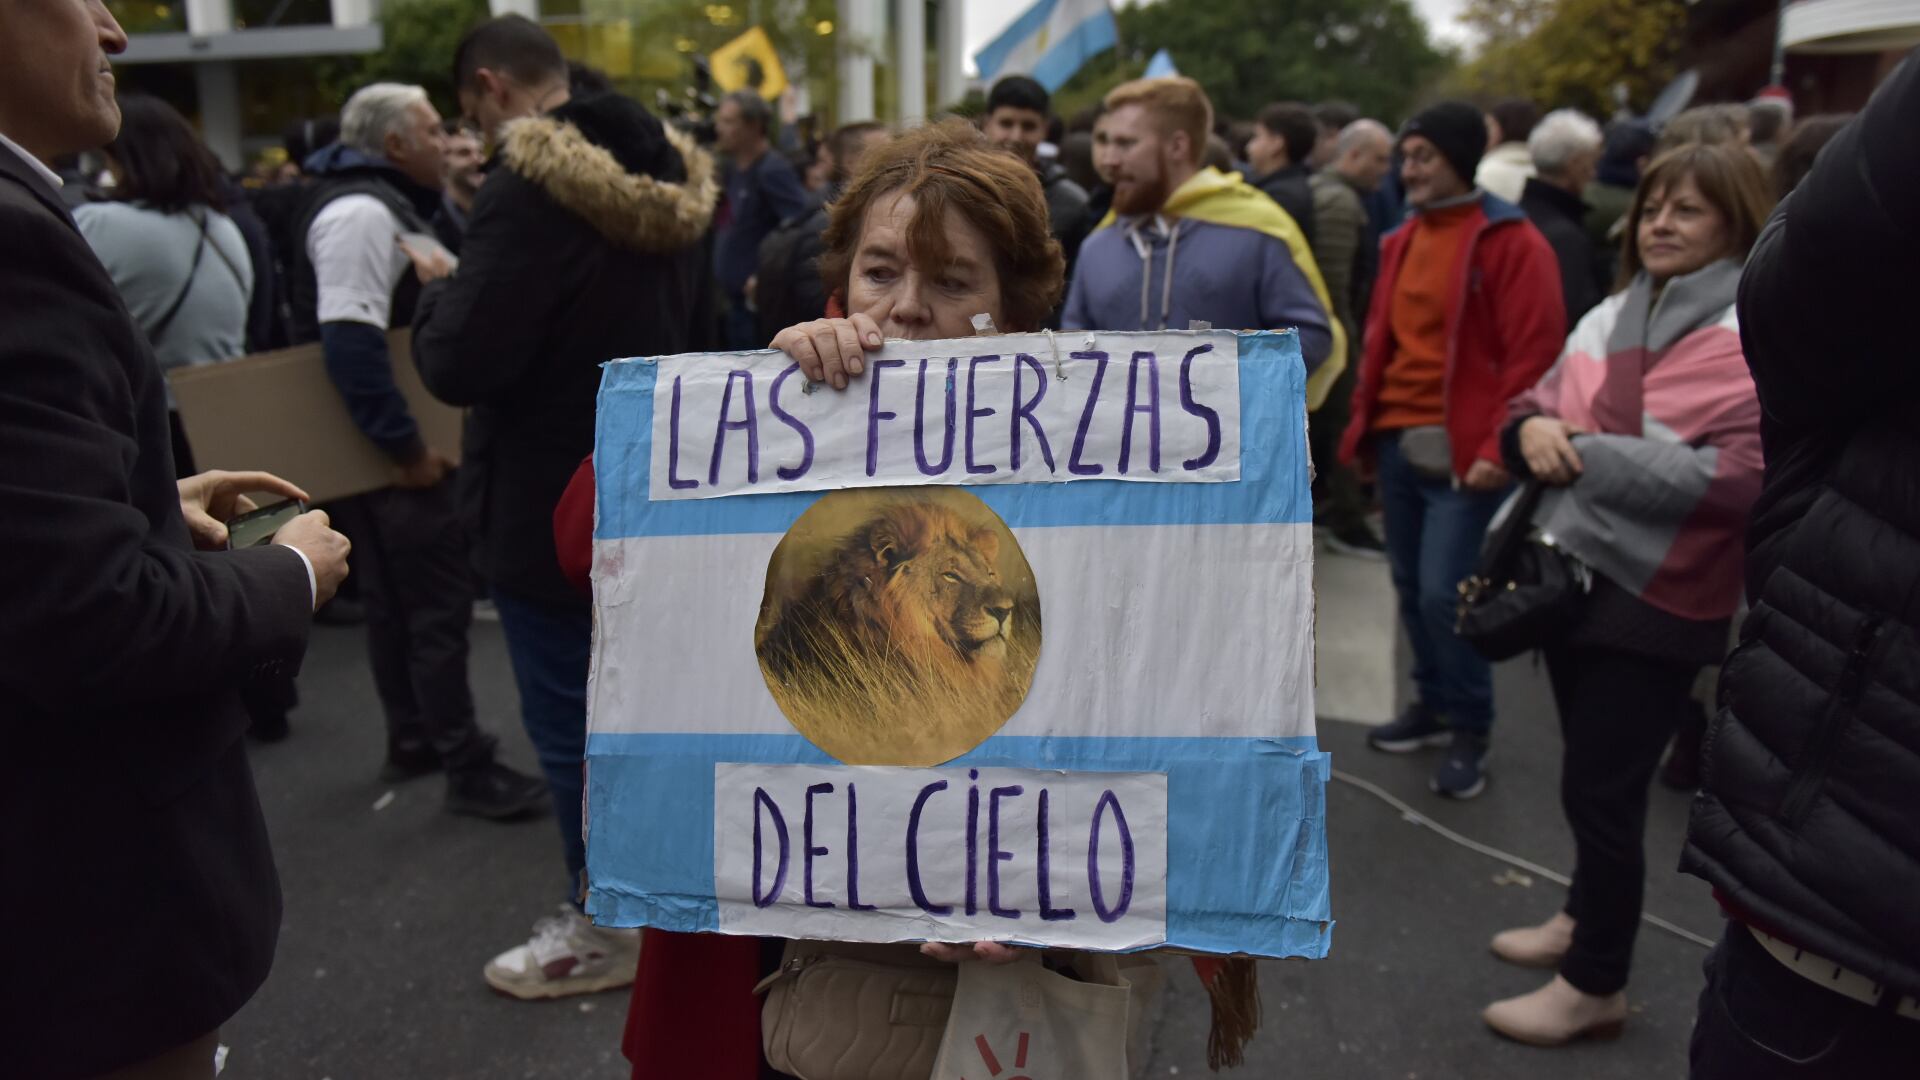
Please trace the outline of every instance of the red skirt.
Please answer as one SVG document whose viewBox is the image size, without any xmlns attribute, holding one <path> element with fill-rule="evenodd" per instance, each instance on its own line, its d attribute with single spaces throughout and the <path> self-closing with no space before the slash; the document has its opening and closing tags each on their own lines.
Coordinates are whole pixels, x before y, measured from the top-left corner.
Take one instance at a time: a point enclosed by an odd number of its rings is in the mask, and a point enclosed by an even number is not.
<svg viewBox="0 0 1920 1080">
<path fill-rule="evenodd" d="M 675 933 L 648 928 L 644 932 L 622 1049 L 631 1063 L 633 1080 L 755 1080 L 760 1074 L 760 999 L 752 993 L 762 966 L 760 938 Z"/>
</svg>

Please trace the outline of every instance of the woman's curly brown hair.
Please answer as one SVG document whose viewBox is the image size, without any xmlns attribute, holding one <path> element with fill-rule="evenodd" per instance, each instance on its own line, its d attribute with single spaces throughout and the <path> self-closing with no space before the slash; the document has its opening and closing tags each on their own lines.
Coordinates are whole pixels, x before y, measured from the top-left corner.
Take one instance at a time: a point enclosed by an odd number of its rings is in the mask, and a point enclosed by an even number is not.
<svg viewBox="0 0 1920 1080">
<path fill-rule="evenodd" d="M 920 267 L 942 267 L 952 259 L 944 222 L 948 208 L 955 210 L 984 234 L 994 255 L 999 278 L 1004 332 L 1040 329 L 1062 295 L 1065 262 L 1061 247 L 1051 234 L 1047 204 L 1034 170 L 1012 153 L 995 147 L 967 121 L 955 119 L 910 130 L 867 151 L 852 182 L 830 208 L 820 268 L 829 292 L 845 301 L 865 214 L 880 196 L 897 192 L 915 199 L 914 215 L 906 233 L 910 258 Z"/>
</svg>

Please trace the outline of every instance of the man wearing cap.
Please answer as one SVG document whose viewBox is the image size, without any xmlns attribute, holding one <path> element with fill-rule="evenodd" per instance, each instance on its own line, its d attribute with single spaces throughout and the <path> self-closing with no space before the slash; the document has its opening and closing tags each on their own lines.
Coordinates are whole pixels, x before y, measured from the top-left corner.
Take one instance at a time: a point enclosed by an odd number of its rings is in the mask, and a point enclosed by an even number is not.
<svg viewBox="0 0 1920 1080">
<path fill-rule="evenodd" d="M 1531 385 L 1552 365 L 1566 333 L 1558 265 L 1550 245 L 1517 206 L 1476 188 L 1471 181 L 1486 147 L 1487 132 L 1478 108 L 1449 101 L 1429 108 L 1410 120 L 1400 134 L 1401 176 L 1413 215 L 1382 241 L 1379 275 L 1372 294 L 1351 417 L 1342 442 L 1341 460 L 1369 459 L 1377 470 L 1387 552 L 1404 627 L 1413 646 L 1416 695 L 1396 720 L 1368 734 L 1372 748 L 1395 753 L 1448 744 L 1451 750 L 1429 785 L 1445 797 L 1471 799 L 1484 789 L 1483 763 L 1493 716 L 1490 665 L 1453 632 L 1458 582 L 1472 573 L 1488 523 L 1510 488 L 1511 478 L 1501 464 L 1498 436 L 1508 400 Z"/>
</svg>

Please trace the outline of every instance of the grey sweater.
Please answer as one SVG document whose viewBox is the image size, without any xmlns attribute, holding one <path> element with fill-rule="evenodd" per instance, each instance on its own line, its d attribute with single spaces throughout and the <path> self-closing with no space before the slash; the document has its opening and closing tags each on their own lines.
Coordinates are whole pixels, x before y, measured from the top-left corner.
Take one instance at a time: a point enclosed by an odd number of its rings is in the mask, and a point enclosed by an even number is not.
<svg viewBox="0 0 1920 1080">
<path fill-rule="evenodd" d="M 162 370 L 237 358 L 246 352 L 245 337 L 253 277 L 247 246 L 238 227 L 227 216 L 201 207 L 194 213 L 208 215 L 207 247 L 187 284 L 200 232 L 197 218 L 186 213 L 166 214 L 135 203 L 90 203 L 73 212 L 80 231 L 108 271 L 136 323 L 150 339 Z M 158 340 L 153 340 L 155 327 L 185 288 L 185 300 Z"/>
</svg>

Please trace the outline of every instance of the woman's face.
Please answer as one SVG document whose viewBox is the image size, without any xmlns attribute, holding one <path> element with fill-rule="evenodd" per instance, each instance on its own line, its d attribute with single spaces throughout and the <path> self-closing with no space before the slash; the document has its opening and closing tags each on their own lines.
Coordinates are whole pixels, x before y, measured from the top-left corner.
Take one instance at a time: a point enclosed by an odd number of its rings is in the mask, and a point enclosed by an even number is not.
<svg viewBox="0 0 1920 1080">
<path fill-rule="evenodd" d="M 1691 176 L 1684 176 L 1676 182 L 1650 192 L 1642 209 L 1636 240 L 1641 264 L 1654 279 L 1662 280 L 1696 271 L 1724 256 L 1728 249 L 1728 224 L 1725 215 L 1704 197 Z"/>
<path fill-rule="evenodd" d="M 1003 332 L 999 275 L 986 235 L 957 211 L 949 208 L 944 223 L 951 259 L 944 267 L 923 268 L 908 258 L 907 233 L 917 202 L 909 194 L 894 192 L 878 196 L 866 212 L 853 261 L 847 296 L 847 312 L 866 314 L 877 323 L 885 337 L 918 340 L 973 336 L 972 316 L 987 313 Z"/>
</svg>

